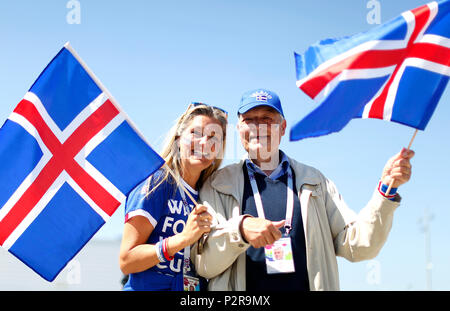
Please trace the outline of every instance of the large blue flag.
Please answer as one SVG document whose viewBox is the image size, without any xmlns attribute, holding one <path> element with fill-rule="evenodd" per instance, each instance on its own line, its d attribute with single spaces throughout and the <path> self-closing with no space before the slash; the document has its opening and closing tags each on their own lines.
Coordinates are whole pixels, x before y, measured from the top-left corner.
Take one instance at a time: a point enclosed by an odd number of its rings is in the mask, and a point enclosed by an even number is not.
<svg viewBox="0 0 450 311">
<path fill-rule="evenodd" d="M 398 17 L 367 32 L 337 40 L 333 39 L 324 40 L 312 46 L 302 55 L 295 54 L 297 75 L 297 86 L 309 96 L 321 103 L 316 109 L 291 128 L 290 139 L 295 140 L 324 135 L 339 131 L 353 118 L 375 118 L 400 123 L 421 130 L 425 129 L 446 86 L 450 75 L 450 0 L 433 2 L 402 14 Z"/>
<path fill-rule="evenodd" d="M 145 141 L 125 114 L 107 91 L 67 43 L 41 74 L 4 124 L 0 130 L 0 214 L 0 245 L 11 253 L 48 281 L 52 281 L 65 266 L 105 223 L 125 199 L 127 195 L 135 186 L 160 167 L 165 162 Z"/>
</svg>

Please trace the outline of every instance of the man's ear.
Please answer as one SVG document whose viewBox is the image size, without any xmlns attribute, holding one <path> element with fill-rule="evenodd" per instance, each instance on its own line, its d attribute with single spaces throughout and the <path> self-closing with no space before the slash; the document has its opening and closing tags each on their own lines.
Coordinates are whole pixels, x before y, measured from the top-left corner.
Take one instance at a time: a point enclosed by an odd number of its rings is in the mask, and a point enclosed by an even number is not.
<svg viewBox="0 0 450 311">
<path fill-rule="evenodd" d="M 280 126 L 281 127 L 281 131 L 280 132 L 281 136 L 284 136 L 286 131 L 287 123 L 285 119 L 284 118 Z"/>
</svg>

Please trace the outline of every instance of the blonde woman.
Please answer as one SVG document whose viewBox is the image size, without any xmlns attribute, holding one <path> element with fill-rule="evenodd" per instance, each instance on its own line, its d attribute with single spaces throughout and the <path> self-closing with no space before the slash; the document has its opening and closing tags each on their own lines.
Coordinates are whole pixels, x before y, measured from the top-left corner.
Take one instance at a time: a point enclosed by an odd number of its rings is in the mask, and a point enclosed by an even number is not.
<svg viewBox="0 0 450 311">
<path fill-rule="evenodd" d="M 198 200 L 198 190 L 206 179 L 220 166 L 223 156 L 226 137 L 227 116 L 225 111 L 218 108 L 194 102 L 179 119 L 168 135 L 166 145 L 161 155 L 166 160 L 166 165 L 134 189 L 128 197 L 125 208 L 125 223 L 119 258 L 120 267 L 123 273 L 130 276 L 123 290 L 199 290 L 199 280 L 190 261 L 190 246 L 200 238 L 203 233 L 209 232 L 211 217 L 206 211 L 206 207 L 202 205 L 195 206 L 191 198 Z"/>
</svg>

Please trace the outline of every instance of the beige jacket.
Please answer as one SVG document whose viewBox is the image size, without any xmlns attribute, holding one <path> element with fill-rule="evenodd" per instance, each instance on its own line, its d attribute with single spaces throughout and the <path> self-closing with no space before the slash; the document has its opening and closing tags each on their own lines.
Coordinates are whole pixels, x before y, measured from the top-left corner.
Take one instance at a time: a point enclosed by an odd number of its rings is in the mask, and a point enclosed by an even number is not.
<svg viewBox="0 0 450 311">
<path fill-rule="evenodd" d="M 353 262 L 374 258 L 378 253 L 386 240 L 392 224 L 393 214 L 399 203 L 385 199 L 376 190 L 367 205 L 357 214 L 349 209 L 333 183 L 327 179 L 317 170 L 288 158 L 295 175 L 297 192 L 299 196 L 306 242 L 307 268 L 311 290 L 339 290 L 338 266 L 336 256 L 341 256 Z M 204 239 L 191 248 L 191 257 L 199 274 L 210 280 L 208 290 L 245 290 L 246 261 L 245 252 L 250 245 L 243 240 L 239 228 L 242 219 L 241 210 L 241 202 L 244 190 L 243 161 L 230 165 L 216 172 L 207 181 L 200 191 L 200 199 L 209 209 L 214 218 L 213 228 L 203 244 Z"/>
</svg>

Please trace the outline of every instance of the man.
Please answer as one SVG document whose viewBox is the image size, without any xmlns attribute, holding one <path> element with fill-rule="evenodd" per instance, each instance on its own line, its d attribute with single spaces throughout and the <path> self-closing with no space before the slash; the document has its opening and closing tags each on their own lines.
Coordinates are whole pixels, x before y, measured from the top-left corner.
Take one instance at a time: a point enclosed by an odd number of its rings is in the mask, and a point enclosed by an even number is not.
<svg viewBox="0 0 450 311">
<path fill-rule="evenodd" d="M 276 94 L 268 90 L 260 89 L 243 94 L 238 112 L 239 120 L 238 127 L 241 141 L 248 154 L 248 158 L 217 171 L 205 184 L 200 192 L 200 197 L 214 218 L 211 232 L 192 249 L 192 256 L 198 273 L 209 280 L 208 290 L 339 290 L 338 268 L 336 256 L 341 256 L 351 261 L 371 259 L 376 256 L 386 240 L 392 224 L 393 214 L 400 201 L 400 197 L 396 192 L 398 187 L 410 179 L 411 171 L 410 159 L 414 156 L 414 152 L 406 149 L 389 160 L 383 171 L 380 182 L 368 204 L 357 214 L 348 208 L 333 183 L 315 169 L 295 161 L 279 150 L 280 141 L 286 130 L 286 123 L 280 101 Z M 275 266 L 273 258 L 274 243 L 288 255 Z M 393 187 L 389 194 L 385 193 L 392 179 Z"/>
</svg>

